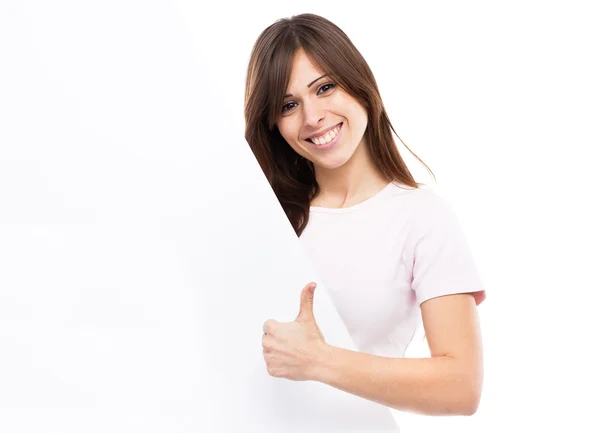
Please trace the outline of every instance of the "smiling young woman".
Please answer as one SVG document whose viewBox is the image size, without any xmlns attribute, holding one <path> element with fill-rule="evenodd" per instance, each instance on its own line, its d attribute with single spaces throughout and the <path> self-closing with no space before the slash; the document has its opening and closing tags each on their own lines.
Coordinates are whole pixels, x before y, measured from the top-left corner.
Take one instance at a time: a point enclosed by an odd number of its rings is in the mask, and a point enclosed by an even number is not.
<svg viewBox="0 0 600 433">
<path fill-rule="evenodd" d="M 368 114 L 362 105 L 335 84 L 327 74 L 323 74 L 313 64 L 303 49 L 299 49 L 293 59 L 291 74 L 281 113 L 276 125 L 280 134 L 296 153 L 311 162 L 316 169 L 317 183 L 319 173 L 339 168 L 348 162 L 353 157 L 359 146 L 361 147 L 361 154 L 365 154 L 365 133 Z M 365 160 L 356 154 L 357 159 Z M 370 167 L 371 172 L 376 169 Z"/>
<path fill-rule="evenodd" d="M 359 352 L 345 350 L 326 344 L 312 312 L 313 288 L 309 283 L 301 292 L 301 310 L 295 322 L 281 323 L 267 319 L 263 331 L 263 351 L 269 374 L 293 380 L 316 380 L 399 410 L 435 415 L 470 415 L 478 409 L 483 380 L 483 355 L 476 307 L 487 297 L 467 242 L 454 211 L 445 199 L 416 182 L 402 159 L 374 77 L 364 58 L 341 29 L 319 15 L 304 14 L 276 21 L 262 32 L 253 48 L 248 66 L 245 96 L 246 138 L 289 220 L 318 271 Z M 420 359 L 403 358 L 418 324 L 420 312 L 432 357 Z"/>
<path fill-rule="evenodd" d="M 368 196 L 381 189 L 381 185 L 394 180 L 409 187 L 418 188 L 421 184 L 415 181 L 403 160 L 393 138 L 394 130 L 384 108 L 374 76 L 365 60 L 345 34 L 329 20 L 313 14 L 302 14 L 289 19 L 280 20 L 265 29 L 256 42 L 252 51 L 247 72 L 245 100 L 246 139 L 299 237 L 308 222 L 310 203 L 323 191 L 322 195 L 340 200 L 349 196 Z M 334 183 L 331 187 L 318 179 L 320 168 L 330 169 L 343 167 L 356 150 L 360 164 L 338 170 L 338 174 L 349 171 L 358 172 L 368 169 L 364 181 L 350 187 L 351 191 L 344 191 Z M 342 123 L 342 134 L 347 135 L 343 149 L 316 148 L 304 139 L 338 124 Z M 349 118 L 345 126 L 341 121 L 346 114 Z M 325 109 L 329 111 L 327 118 L 322 118 Z M 289 141 L 290 134 L 297 134 Z M 303 128 L 301 122 L 309 122 Z"/>
</svg>

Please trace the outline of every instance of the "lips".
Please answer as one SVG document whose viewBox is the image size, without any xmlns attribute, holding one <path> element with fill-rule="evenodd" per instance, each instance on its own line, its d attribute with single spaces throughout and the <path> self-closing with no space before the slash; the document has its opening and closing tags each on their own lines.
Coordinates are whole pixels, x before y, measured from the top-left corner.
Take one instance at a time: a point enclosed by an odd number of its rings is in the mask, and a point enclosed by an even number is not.
<svg viewBox="0 0 600 433">
<path fill-rule="evenodd" d="M 328 132 L 333 130 L 339 127 L 344 123 L 342 122 L 339 123 L 317 134 L 314 134 L 306 138 L 305 141 L 306 141 L 314 145 L 314 144 L 311 139 L 312 138 L 321 137 L 327 134 Z"/>
<path fill-rule="evenodd" d="M 328 143 L 322 145 L 318 145 L 314 143 L 310 140 L 305 140 L 310 146 L 311 148 L 316 150 L 318 152 L 324 152 L 334 147 L 337 147 L 337 144 L 340 140 L 340 138 L 343 134 L 343 122 L 342 122 L 339 130 L 335 137 Z M 336 125 L 336 127 L 338 126 L 340 125 Z"/>
</svg>

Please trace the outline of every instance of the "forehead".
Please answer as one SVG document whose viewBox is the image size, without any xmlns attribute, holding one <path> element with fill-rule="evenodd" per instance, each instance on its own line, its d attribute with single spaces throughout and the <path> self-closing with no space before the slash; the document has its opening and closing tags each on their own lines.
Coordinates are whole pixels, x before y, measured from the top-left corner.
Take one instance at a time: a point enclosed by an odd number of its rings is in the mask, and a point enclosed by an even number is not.
<svg viewBox="0 0 600 433">
<path fill-rule="evenodd" d="M 288 89 L 296 88 L 300 89 L 304 87 L 305 88 L 308 83 L 323 74 L 323 71 L 319 69 L 316 65 L 314 65 L 304 51 L 300 49 L 295 56 L 292 63 L 292 69 L 288 85 Z"/>
</svg>

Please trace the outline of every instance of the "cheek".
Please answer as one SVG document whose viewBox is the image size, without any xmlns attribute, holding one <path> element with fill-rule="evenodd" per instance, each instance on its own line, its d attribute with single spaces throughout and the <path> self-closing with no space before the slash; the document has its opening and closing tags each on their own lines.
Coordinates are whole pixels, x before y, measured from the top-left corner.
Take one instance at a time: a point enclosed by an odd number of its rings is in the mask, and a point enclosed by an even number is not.
<svg viewBox="0 0 600 433">
<path fill-rule="evenodd" d="M 357 101 L 349 95 L 340 91 L 336 98 L 336 107 L 341 107 L 341 112 L 345 112 L 348 117 L 353 120 L 353 128 L 360 126 L 362 129 L 362 125 L 367 123 L 368 114 L 363 106 Z"/>
<path fill-rule="evenodd" d="M 368 124 L 368 115 L 366 111 L 362 106 L 357 104 L 352 110 L 352 114 L 354 121 L 353 129 L 358 132 L 362 133 Z"/>
<path fill-rule="evenodd" d="M 282 122 L 278 123 L 278 128 L 281 135 L 288 144 L 289 145 L 297 151 L 298 145 L 298 129 L 294 123 L 294 122 L 290 121 L 292 119 L 285 119 L 289 121 Z"/>
<path fill-rule="evenodd" d="M 363 121 L 367 116 L 368 115 L 365 108 L 360 104 L 356 101 L 353 100 L 351 105 L 352 109 L 352 112 L 354 117 Z"/>
<path fill-rule="evenodd" d="M 285 140 L 289 142 L 291 135 L 291 129 L 289 122 L 279 122 L 277 125 L 279 131 L 282 136 Z"/>
</svg>

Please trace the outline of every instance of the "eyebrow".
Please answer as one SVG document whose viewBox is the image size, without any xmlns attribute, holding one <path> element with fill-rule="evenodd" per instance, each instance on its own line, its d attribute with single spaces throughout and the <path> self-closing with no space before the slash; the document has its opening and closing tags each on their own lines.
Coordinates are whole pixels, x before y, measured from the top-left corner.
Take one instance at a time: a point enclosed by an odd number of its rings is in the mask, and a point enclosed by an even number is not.
<svg viewBox="0 0 600 433">
<path fill-rule="evenodd" d="M 324 77 L 328 76 L 330 74 L 325 74 L 317 78 L 307 85 L 307 88 L 310 88 L 314 83 L 318 81 Z M 294 95 L 288 94 L 287 94 L 283 97 L 291 97 Z"/>
</svg>

